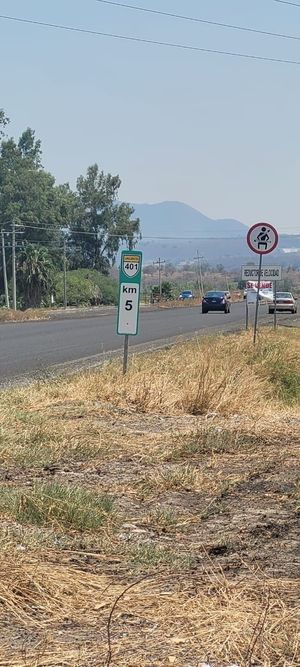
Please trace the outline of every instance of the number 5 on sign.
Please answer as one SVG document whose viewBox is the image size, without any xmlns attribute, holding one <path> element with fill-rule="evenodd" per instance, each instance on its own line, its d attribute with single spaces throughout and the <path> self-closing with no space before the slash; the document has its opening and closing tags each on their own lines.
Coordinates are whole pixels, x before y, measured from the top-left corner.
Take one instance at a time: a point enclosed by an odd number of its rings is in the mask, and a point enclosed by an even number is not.
<svg viewBox="0 0 300 667">
<path fill-rule="evenodd" d="M 138 331 L 140 292 L 142 265 L 142 253 L 137 251 L 123 251 L 121 255 L 119 294 L 118 322 L 117 331 L 118 335 L 136 335 Z"/>
</svg>

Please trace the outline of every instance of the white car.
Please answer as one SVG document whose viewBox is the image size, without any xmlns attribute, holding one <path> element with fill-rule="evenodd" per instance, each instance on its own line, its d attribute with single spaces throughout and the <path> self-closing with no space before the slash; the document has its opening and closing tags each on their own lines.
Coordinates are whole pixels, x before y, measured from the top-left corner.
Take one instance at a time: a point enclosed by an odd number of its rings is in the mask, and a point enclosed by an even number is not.
<svg viewBox="0 0 300 667">
<path fill-rule="evenodd" d="M 263 301 L 269 303 L 274 301 L 274 294 L 272 289 L 266 288 L 264 288 L 260 290 L 260 295 Z"/>
<path fill-rule="evenodd" d="M 297 311 L 297 306 L 295 298 L 293 297 L 292 293 L 288 292 L 277 292 L 276 297 L 276 312 L 290 312 L 296 315 Z M 273 314 L 275 309 L 275 304 L 273 300 L 273 303 L 269 305 L 269 314 Z"/>
</svg>

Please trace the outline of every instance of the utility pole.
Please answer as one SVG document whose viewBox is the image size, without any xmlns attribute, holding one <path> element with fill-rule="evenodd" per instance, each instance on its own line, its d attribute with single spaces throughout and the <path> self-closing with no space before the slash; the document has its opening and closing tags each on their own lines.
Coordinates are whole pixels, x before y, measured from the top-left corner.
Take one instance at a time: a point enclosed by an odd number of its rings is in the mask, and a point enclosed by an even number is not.
<svg viewBox="0 0 300 667">
<path fill-rule="evenodd" d="M 17 297 L 16 276 L 16 240 L 15 223 L 15 219 L 13 219 L 12 224 L 12 280 L 13 302 L 13 309 L 16 310 L 17 308 Z"/>
<path fill-rule="evenodd" d="M 66 247 L 66 240 L 64 237 L 63 252 L 63 264 L 64 282 L 63 287 L 64 305 L 65 310 L 67 307 L 67 266 Z"/>
<path fill-rule="evenodd" d="M 153 264 L 158 266 L 159 284 L 159 290 L 160 300 L 162 296 L 162 284 L 161 277 L 162 265 L 165 264 L 165 260 L 161 260 L 161 258 L 159 258 L 158 261 L 153 263 Z"/>
<path fill-rule="evenodd" d="M 3 275 L 5 292 L 5 296 L 6 306 L 8 310 L 10 307 L 8 289 L 7 273 L 6 264 L 5 243 L 4 230 L 1 231 L 2 243 L 2 248 L 3 268 Z"/>
<path fill-rule="evenodd" d="M 200 297 L 202 297 L 204 293 L 203 281 L 202 268 L 201 260 L 204 258 L 200 256 L 199 251 L 198 249 L 197 251 L 197 256 L 193 258 L 197 263 L 197 271 L 198 283 L 199 293 Z"/>
</svg>

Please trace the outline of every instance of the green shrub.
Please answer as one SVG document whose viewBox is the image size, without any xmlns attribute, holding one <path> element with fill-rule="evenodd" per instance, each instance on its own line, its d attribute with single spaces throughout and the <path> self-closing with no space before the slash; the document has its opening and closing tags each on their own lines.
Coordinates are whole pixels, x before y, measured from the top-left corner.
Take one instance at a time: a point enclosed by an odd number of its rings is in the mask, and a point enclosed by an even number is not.
<svg viewBox="0 0 300 667">
<path fill-rule="evenodd" d="M 17 489 L 5 486 L 0 487 L 0 511 L 11 516 L 18 522 L 22 524 L 29 524 L 41 526 L 46 525 L 58 528 L 71 528 L 81 531 L 97 530 L 106 522 L 113 509 L 113 500 L 105 495 L 99 495 L 80 488 L 53 482 L 42 484 L 37 484 L 31 489 Z"/>
<path fill-rule="evenodd" d="M 300 401 L 300 370 L 296 367 L 291 367 L 282 363 L 278 364 L 272 369 L 271 376 L 271 381 L 275 383 L 277 390 L 280 399 L 288 403 Z"/>
<path fill-rule="evenodd" d="M 100 305 L 116 305 L 118 300 L 118 288 L 117 281 L 111 278 L 106 276 L 95 270 L 84 269 L 80 269 L 67 272 L 67 302 L 69 306 Z M 55 278 L 54 283 L 55 299 L 56 305 L 63 305 L 63 273 L 58 273 Z"/>
</svg>

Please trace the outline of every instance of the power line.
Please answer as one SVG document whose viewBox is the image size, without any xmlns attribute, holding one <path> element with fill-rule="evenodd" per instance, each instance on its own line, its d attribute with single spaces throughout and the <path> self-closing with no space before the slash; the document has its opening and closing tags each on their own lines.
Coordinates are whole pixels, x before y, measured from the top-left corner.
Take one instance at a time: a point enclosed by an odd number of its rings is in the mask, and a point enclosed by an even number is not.
<svg viewBox="0 0 300 667">
<path fill-rule="evenodd" d="M 38 225 L 25 223 L 20 223 L 15 226 L 23 229 L 27 229 L 47 231 L 54 232 L 61 232 L 62 230 L 45 225 L 37 224 Z M 76 230 L 70 227 L 65 228 L 73 234 L 92 236 L 94 239 L 98 232 L 91 232 L 83 230 Z M 112 237 L 120 238 L 120 235 L 107 232 L 107 236 Z"/>
<path fill-rule="evenodd" d="M 170 240 L 185 241 L 208 240 L 226 240 L 228 237 L 210 236 L 212 237 L 202 236 L 146 236 L 142 235 L 141 241 L 165 241 Z M 53 231 L 53 228 L 49 226 L 34 225 L 26 224 L 16 224 L 16 229 L 19 227 L 27 229 L 39 230 L 44 231 Z M 80 231 L 69 228 L 67 229 L 73 234 L 83 235 L 91 236 L 95 238 L 96 232 Z M 299 231 L 299 232 L 294 234 L 290 234 L 289 232 L 280 232 L 281 236 L 300 236 L 300 232 L 300 226 L 295 226 L 292 228 Z M 111 238 L 120 238 L 119 234 L 115 234 L 108 232 L 107 235 Z M 240 240 L 244 237 L 230 237 L 232 239 L 236 240 Z M 47 243 L 52 243 L 52 241 L 44 241 Z M 27 241 L 30 243 L 32 241 Z"/>
<path fill-rule="evenodd" d="M 250 54 L 198 47 L 184 44 L 153 40 L 144 38 L 97 31 L 65 25 L 39 21 L 4 15 L 0 15 L 0 19 L 9 21 L 67 31 L 77 33 L 111 38 L 117 40 L 127 41 L 139 44 L 145 44 L 149 45 L 160 46 L 187 51 L 227 56 L 243 59 L 267 62 L 281 64 L 300 65 L 300 61 L 280 58 L 275 58 Z"/>
<path fill-rule="evenodd" d="M 289 5 L 291 6 L 300 7 L 300 4 L 295 2 L 293 2 L 289 0 L 272 0 L 280 4 Z"/>
<path fill-rule="evenodd" d="M 116 2 L 112 0 L 96 0 L 96 2 L 116 7 L 128 9 L 144 13 L 167 17 L 181 20 L 191 22 L 240 31 L 284 39 L 300 41 L 300 36 L 291 35 L 283 33 L 280 33 L 233 24 L 224 23 L 206 19 L 185 15 L 148 8 L 144 7 L 120 2 Z M 295 3 L 286 3 L 290 5 Z"/>
</svg>

